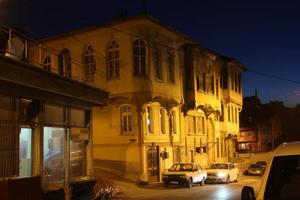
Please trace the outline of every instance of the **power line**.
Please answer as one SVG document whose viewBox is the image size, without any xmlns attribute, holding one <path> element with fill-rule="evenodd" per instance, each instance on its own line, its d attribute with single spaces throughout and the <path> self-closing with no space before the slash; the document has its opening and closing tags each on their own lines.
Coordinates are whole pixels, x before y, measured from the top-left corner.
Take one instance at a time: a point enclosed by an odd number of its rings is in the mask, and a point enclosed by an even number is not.
<svg viewBox="0 0 300 200">
<path fill-rule="evenodd" d="M 252 73 L 256 74 L 270 78 L 279 80 L 284 81 L 290 82 L 296 84 L 300 84 L 300 81 L 298 81 L 287 78 L 280 76 L 275 75 L 262 72 L 257 71 L 249 68 L 247 68 L 247 71 Z"/>
</svg>

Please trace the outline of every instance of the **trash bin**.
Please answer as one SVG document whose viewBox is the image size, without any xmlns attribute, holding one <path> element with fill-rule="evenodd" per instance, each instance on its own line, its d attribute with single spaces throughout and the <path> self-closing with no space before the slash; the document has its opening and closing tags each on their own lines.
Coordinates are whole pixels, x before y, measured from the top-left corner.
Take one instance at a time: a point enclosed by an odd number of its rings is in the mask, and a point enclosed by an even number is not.
<svg viewBox="0 0 300 200">
<path fill-rule="evenodd" d="M 70 185 L 71 196 L 71 200 L 91 200 L 93 197 L 93 189 L 96 183 L 96 179 L 85 177 L 83 178 L 79 178 L 71 181 L 69 187 Z"/>
</svg>

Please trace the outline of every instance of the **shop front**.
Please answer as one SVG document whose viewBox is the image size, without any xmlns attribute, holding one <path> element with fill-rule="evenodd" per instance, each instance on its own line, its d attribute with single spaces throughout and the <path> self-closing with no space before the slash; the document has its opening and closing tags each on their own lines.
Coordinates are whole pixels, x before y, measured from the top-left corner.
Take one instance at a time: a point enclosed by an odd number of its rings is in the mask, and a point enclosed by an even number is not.
<svg viewBox="0 0 300 200">
<path fill-rule="evenodd" d="M 92 141 L 92 108 L 96 106 L 104 106 L 107 100 L 108 93 L 99 89 L 91 87 L 79 82 L 61 77 L 55 74 L 47 72 L 23 62 L 0 56 L 0 165 L 0 178 L 40 176 L 43 190 L 45 191 L 60 188 L 67 188 L 71 181 L 79 177 L 87 176 L 89 177 L 93 176 Z"/>
</svg>

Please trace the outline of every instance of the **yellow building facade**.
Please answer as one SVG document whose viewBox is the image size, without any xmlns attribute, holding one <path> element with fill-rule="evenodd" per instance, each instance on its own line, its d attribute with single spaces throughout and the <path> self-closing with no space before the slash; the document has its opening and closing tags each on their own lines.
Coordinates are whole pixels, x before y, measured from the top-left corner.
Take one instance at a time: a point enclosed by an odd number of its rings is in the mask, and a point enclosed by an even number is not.
<svg viewBox="0 0 300 200">
<path fill-rule="evenodd" d="M 81 81 L 91 86 L 105 90 L 110 93 L 107 105 L 93 108 L 91 116 L 92 125 L 94 166 L 96 174 L 106 172 L 115 174 L 129 180 L 148 182 L 156 182 L 161 180 L 161 172 L 169 168 L 175 162 L 196 162 L 206 166 L 209 162 L 226 161 L 235 153 L 232 143 L 234 137 L 239 135 L 238 114 L 242 106 L 241 74 L 244 69 L 237 61 L 224 57 L 199 46 L 190 38 L 170 27 L 149 16 L 138 16 L 119 20 L 107 24 L 84 29 L 43 39 L 35 42 L 30 48 L 30 62 L 35 63 L 47 70 L 65 77 Z M 234 83 L 231 90 L 232 79 Z"/>
</svg>

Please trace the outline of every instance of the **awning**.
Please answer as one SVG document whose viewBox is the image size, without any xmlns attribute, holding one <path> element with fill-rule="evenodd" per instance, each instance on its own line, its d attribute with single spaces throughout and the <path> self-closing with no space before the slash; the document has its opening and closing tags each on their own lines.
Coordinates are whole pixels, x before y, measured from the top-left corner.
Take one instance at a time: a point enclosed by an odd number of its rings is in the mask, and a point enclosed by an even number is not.
<svg viewBox="0 0 300 200">
<path fill-rule="evenodd" d="M 51 103 L 56 103 L 64 105 L 70 105 L 78 107 L 88 107 L 106 105 L 108 97 L 108 92 L 102 90 L 82 83 L 78 81 L 69 79 L 58 75 L 54 73 L 48 72 L 40 68 L 24 62 L 16 60 L 0 55 L 0 93 L 8 95 L 32 99 L 42 100 Z"/>
</svg>

